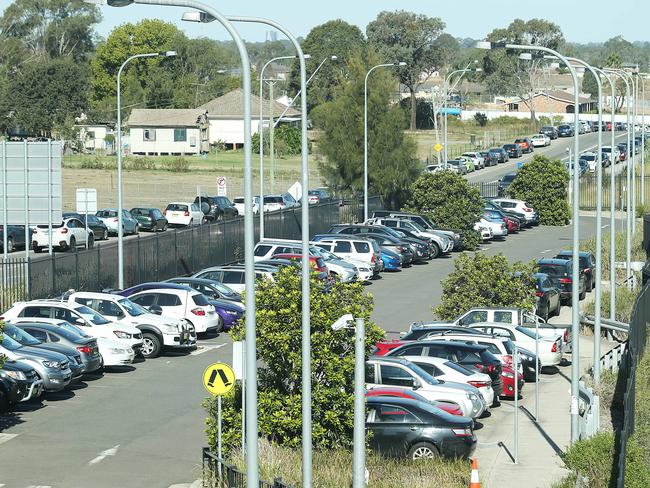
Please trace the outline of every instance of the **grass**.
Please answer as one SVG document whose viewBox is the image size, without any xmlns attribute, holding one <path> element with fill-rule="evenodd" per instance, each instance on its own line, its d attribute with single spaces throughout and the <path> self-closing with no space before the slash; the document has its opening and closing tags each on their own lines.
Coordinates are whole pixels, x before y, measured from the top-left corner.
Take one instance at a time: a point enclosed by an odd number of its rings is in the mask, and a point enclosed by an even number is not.
<svg viewBox="0 0 650 488">
<path fill-rule="evenodd" d="M 637 232 L 632 236 L 631 247 L 631 261 L 646 261 L 645 252 L 643 248 L 643 223 L 637 222 Z M 610 245 L 611 233 L 604 233 L 602 237 L 602 244 L 601 248 L 602 258 L 602 280 L 610 280 Z M 624 262 L 626 259 L 626 234 L 622 232 L 615 233 L 615 244 L 616 254 L 615 258 L 617 262 Z M 589 239 L 581 241 L 580 245 L 581 251 L 591 251 L 595 256 L 596 247 L 595 236 Z M 625 269 L 616 269 L 616 279 L 619 283 L 625 279 Z M 637 279 L 640 280 L 640 276 L 637 272 Z M 570 247 L 565 248 L 570 250 Z"/>
<path fill-rule="evenodd" d="M 388 459 L 369 453 L 366 460 L 369 473 L 369 488 L 393 488 L 397 487 L 430 488 L 466 488 L 469 483 L 470 467 L 467 461 L 432 460 L 420 462 Z M 301 454 L 299 450 L 280 447 L 262 439 L 260 443 L 260 478 L 268 481 L 278 478 L 295 487 L 299 487 L 301 480 Z M 313 487 L 318 488 L 345 488 L 351 486 L 352 452 L 340 450 L 329 451 L 315 451 L 313 455 Z M 240 451 L 233 454 L 230 462 L 245 472 L 245 460 Z"/>
</svg>

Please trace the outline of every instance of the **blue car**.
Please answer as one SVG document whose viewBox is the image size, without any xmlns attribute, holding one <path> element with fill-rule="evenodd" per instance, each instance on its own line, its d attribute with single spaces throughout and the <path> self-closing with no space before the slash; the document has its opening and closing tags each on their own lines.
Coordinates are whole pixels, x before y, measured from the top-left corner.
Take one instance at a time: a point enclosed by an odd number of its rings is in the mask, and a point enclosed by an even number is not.
<svg viewBox="0 0 650 488">
<path fill-rule="evenodd" d="M 209 300 L 210 304 L 214 306 L 217 313 L 223 320 L 224 330 L 230 330 L 244 314 L 245 308 L 241 303 L 233 302 L 227 300 L 217 299 Z"/>
<path fill-rule="evenodd" d="M 387 249 L 381 248 L 381 258 L 384 266 L 384 270 L 393 271 L 401 269 L 402 265 L 402 259 L 400 255 L 392 251 Z"/>
</svg>

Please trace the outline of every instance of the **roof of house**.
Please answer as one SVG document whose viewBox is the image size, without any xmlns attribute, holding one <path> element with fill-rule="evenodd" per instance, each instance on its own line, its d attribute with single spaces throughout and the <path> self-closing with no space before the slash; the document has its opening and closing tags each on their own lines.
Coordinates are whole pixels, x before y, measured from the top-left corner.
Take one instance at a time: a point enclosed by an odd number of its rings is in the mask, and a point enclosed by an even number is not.
<svg viewBox="0 0 650 488">
<path fill-rule="evenodd" d="M 546 97 L 547 93 L 549 98 L 562 102 L 570 104 L 574 104 L 574 94 L 572 93 L 560 90 L 551 90 L 547 92 L 542 91 L 535 93 L 533 97 Z M 595 102 L 589 97 L 580 96 L 578 101 L 582 104 Z M 506 103 L 516 103 L 522 100 L 517 96 L 516 98 Z M 530 97 L 525 97 L 526 100 Z"/>
<path fill-rule="evenodd" d="M 131 127 L 137 126 L 158 127 L 197 127 L 202 116 L 206 114 L 206 111 L 201 109 L 133 109 L 127 123 Z"/>
<path fill-rule="evenodd" d="M 209 118 L 232 119 L 243 119 L 243 106 L 244 96 L 243 89 L 238 88 L 206 103 L 197 108 L 207 110 Z M 260 101 L 259 95 L 251 94 L 251 110 L 253 118 L 259 118 L 260 113 L 259 109 Z M 275 101 L 273 110 L 275 118 L 283 113 L 286 107 Z M 286 117 L 295 117 L 300 115 L 300 112 L 290 107 L 285 114 Z M 263 117 L 268 117 L 269 113 L 268 104 L 268 100 L 264 100 L 263 105 Z"/>
</svg>

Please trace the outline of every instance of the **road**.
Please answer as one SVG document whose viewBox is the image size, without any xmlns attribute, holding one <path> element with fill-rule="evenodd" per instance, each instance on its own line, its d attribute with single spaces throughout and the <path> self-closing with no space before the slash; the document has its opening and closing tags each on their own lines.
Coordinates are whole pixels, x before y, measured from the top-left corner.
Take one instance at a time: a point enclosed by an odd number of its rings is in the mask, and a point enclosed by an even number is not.
<svg viewBox="0 0 650 488">
<path fill-rule="evenodd" d="M 190 354 L 169 355 L 139 363 L 121 372 L 111 372 L 78 385 L 73 391 L 47 396 L 44 401 L 18 405 L 16 412 L 0 417 L 0 486 L 23 488 L 29 486 L 113 488 L 166 487 L 176 483 L 190 482 L 200 476 L 200 448 L 205 445 L 204 424 L 205 414 L 200 404 L 206 395 L 201 384 L 201 376 L 206 366 L 215 361 L 232 361 L 232 344 L 226 334 L 200 342 L 201 348 Z M 395 273 L 387 273 L 366 288 L 374 297 L 373 319 L 393 337 L 406 330 L 412 321 L 431 319 L 430 306 L 437 304 L 441 291 L 440 280 L 453 270 L 455 256 L 442 258 Z M 572 228 L 540 228 L 526 230 L 503 241 L 485 244 L 480 252 L 491 254 L 502 252 L 513 260 L 527 260 L 550 255 L 570 244 Z M 585 239 L 594 233 L 594 219 L 586 216 L 582 219 L 581 234 Z"/>
</svg>

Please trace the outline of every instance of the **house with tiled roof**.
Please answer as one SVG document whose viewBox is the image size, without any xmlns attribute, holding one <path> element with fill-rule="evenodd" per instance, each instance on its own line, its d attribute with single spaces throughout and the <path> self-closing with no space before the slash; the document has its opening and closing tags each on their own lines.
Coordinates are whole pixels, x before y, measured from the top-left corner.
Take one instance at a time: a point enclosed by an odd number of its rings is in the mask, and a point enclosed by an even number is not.
<svg viewBox="0 0 650 488">
<path fill-rule="evenodd" d="M 532 102 L 535 112 L 568 113 L 574 113 L 575 109 L 575 105 L 574 94 L 563 90 L 551 90 L 536 92 L 532 98 Z M 514 112 L 530 112 L 530 96 L 527 96 L 522 99 L 518 97 L 507 101 L 504 105 L 507 111 Z M 593 110 L 597 107 L 596 101 L 589 96 L 585 96 L 579 95 L 579 109 L 580 113 L 584 113 Z"/>
</svg>

